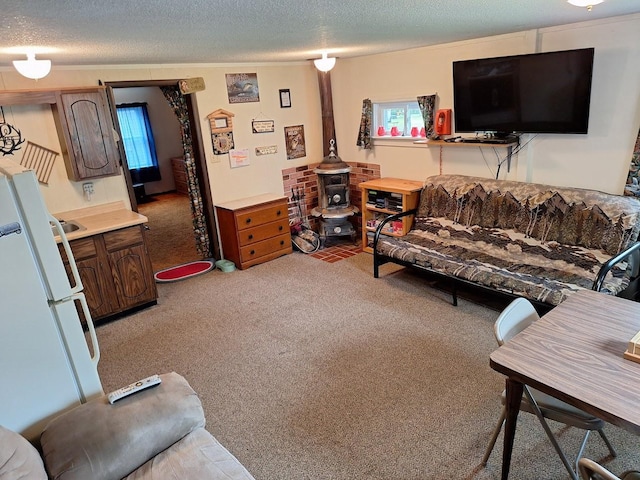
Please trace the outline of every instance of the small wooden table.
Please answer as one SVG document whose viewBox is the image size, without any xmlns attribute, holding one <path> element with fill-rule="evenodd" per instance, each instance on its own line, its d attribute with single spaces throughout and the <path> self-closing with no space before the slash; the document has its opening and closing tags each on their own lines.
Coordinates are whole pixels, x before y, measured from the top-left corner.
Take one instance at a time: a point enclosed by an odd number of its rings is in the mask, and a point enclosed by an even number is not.
<svg viewBox="0 0 640 480">
<path fill-rule="evenodd" d="M 525 384 L 562 400 L 606 421 L 640 435 L 640 364 L 624 359 L 623 355 L 631 338 L 640 330 L 640 303 L 592 291 L 585 290 L 574 294 L 490 355 L 490 364 L 493 369 L 507 376 L 506 385 L 506 403 L 507 415 L 505 427 L 502 473 L 503 480 L 508 478 L 517 418 L 523 390 Z"/>
</svg>

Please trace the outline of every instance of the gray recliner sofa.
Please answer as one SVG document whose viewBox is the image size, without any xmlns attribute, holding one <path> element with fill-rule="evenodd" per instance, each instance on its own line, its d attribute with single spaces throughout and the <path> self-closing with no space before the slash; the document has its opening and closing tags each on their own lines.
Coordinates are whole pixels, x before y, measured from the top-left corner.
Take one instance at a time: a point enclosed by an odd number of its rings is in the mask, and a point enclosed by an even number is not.
<svg viewBox="0 0 640 480">
<path fill-rule="evenodd" d="M 184 378 L 176 373 L 160 375 L 162 381 L 160 385 L 134 394 L 109 405 L 106 395 L 79 406 L 57 417 L 47 425 L 41 436 L 41 453 L 20 435 L 0 426 L 0 480 L 28 479 L 93 480 L 144 479 L 201 479 L 254 480 L 251 475 L 230 452 L 223 447 L 205 428 L 205 418 L 199 398 Z"/>
</svg>

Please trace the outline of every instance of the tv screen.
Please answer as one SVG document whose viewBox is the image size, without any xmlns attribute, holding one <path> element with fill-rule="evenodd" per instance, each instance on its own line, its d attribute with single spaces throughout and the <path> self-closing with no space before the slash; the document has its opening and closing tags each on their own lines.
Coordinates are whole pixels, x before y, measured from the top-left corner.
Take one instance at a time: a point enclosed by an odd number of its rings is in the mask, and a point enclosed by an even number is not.
<svg viewBox="0 0 640 480">
<path fill-rule="evenodd" d="M 494 132 L 498 134 L 523 133 L 563 133 L 586 134 L 588 130 L 589 110 L 594 52 L 593 48 L 480 59 L 453 62 L 454 104 L 455 132 Z"/>
</svg>

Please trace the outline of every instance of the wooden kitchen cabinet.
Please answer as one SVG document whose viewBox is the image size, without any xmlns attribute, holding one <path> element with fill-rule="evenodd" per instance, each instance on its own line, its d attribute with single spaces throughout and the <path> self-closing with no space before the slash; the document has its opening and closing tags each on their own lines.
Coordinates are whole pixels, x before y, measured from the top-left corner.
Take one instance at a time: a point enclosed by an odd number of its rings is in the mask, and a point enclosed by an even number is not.
<svg viewBox="0 0 640 480">
<path fill-rule="evenodd" d="M 216 209 L 224 258 L 234 262 L 238 268 L 243 269 L 262 263 L 292 252 L 292 247 L 288 216 L 288 198 L 266 194 L 217 205 Z"/>
<path fill-rule="evenodd" d="M 145 242 L 143 226 L 137 225 L 80 239 L 69 241 L 83 283 L 85 296 L 94 321 L 115 315 L 137 307 L 156 304 L 157 298 L 157 291 L 152 269 Z M 68 261 L 61 245 L 60 250 L 68 272 L 69 272 Z M 79 311 L 82 320 L 84 315 Z"/>
<path fill-rule="evenodd" d="M 104 88 L 96 87 L 88 89 L 81 89 L 63 90 L 57 93 L 57 103 L 52 106 L 57 112 L 54 116 L 63 151 L 63 155 L 69 178 L 75 181 L 119 174 L 120 158 L 114 135 L 113 121 Z"/>
</svg>

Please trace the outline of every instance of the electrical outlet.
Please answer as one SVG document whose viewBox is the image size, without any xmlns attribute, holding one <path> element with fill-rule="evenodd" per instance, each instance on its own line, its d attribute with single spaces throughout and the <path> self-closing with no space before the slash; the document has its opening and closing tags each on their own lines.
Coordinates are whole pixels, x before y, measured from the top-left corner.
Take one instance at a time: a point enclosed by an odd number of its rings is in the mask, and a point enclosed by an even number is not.
<svg viewBox="0 0 640 480">
<path fill-rule="evenodd" d="M 92 182 L 86 182 L 88 183 L 83 183 L 83 189 L 86 195 L 92 195 L 94 192 L 94 186 Z"/>
</svg>

